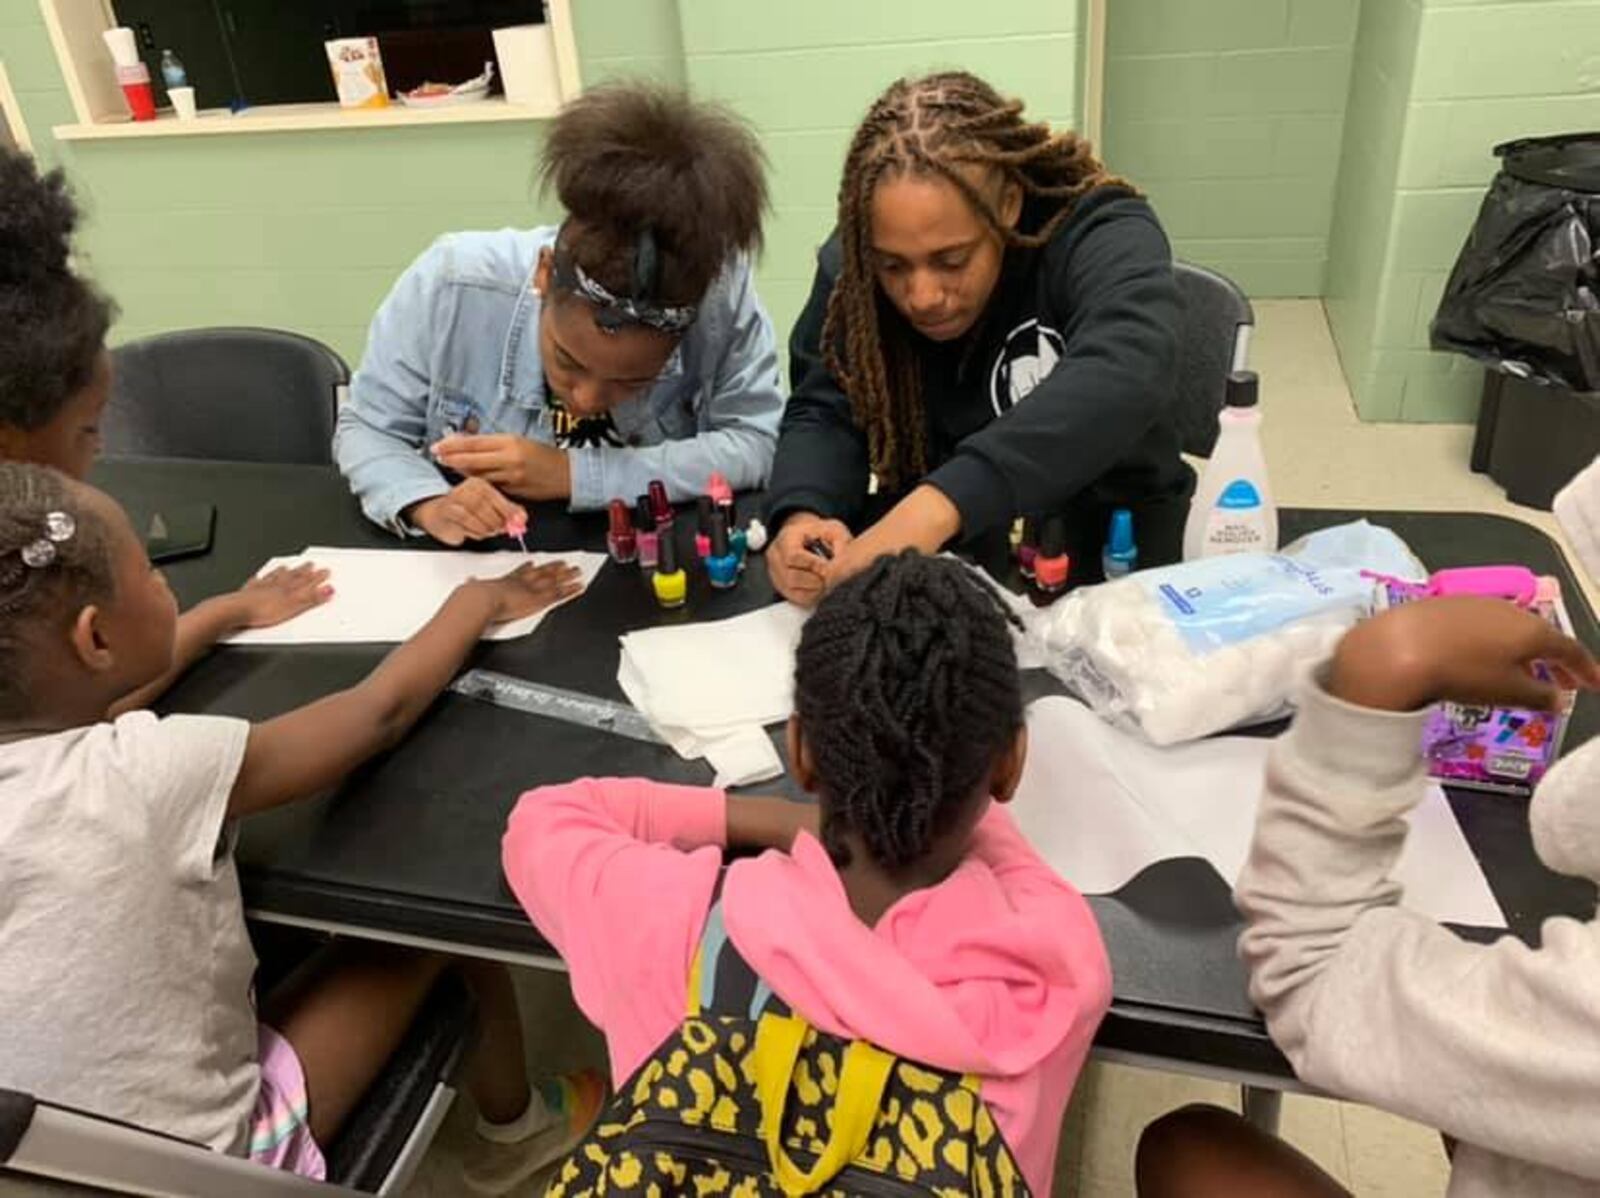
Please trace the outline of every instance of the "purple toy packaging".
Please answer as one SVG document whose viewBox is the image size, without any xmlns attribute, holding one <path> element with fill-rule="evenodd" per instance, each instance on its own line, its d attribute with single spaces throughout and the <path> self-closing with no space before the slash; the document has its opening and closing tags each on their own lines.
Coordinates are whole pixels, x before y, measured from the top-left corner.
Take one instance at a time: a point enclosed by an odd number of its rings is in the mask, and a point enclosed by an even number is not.
<svg viewBox="0 0 1600 1198">
<path fill-rule="evenodd" d="M 1570 714 L 1570 697 L 1557 713 L 1441 702 L 1427 715 L 1422 745 L 1432 778 L 1449 785 L 1528 796 L 1558 758 Z M 1560 595 L 1559 581 L 1550 577 L 1537 577 L 1522 568 L 1498 567 L 1439 572 L 1424 588 L 1391 579 L 1384 580 L 1382 607 L 1447 594 L 1478 594 L 1505 598 L 1541 616 L 1569 636 L 1572 632 Z"/>
</svg>

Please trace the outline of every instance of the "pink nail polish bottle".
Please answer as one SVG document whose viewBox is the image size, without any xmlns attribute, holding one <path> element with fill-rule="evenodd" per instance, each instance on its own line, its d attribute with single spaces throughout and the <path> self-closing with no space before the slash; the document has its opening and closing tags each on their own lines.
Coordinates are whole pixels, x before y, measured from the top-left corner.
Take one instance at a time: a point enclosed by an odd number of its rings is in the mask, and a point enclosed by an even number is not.
<svg viewBox="0 0 1600 1198">
<path fill-rule="evenodd" d="M 1035 575 L 1035 564 L 1039 551 L 1038 528 L 1037 523 L 1032 517 L 1024 518 L 1021 539 L 1017 549 L 1017 558 L 1019 569 L 1023 576 L 1031 580 Z"/>
<path fill-rule="evenodd" d="M 708 495 L 697 496 L 697 523 L 695 539 L 696 556 L 703 562 L 709 555 L 711 550 L 711 529 L 714 507 L 712 498 Z"/>
<path fill-rule="evenodd" d="M 734 493 L 726 477 L 719 471 L 713 471 L 706 491 L 715 506 L 722 511 L 730 529 L 734 526 Z"/>
</svg>

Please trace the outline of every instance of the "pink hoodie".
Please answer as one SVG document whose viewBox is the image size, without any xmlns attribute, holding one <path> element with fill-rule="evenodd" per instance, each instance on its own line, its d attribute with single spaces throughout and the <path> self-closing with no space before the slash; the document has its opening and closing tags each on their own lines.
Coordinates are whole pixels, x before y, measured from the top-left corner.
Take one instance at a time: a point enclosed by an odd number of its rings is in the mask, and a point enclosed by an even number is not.
<svg viewBox="0 0 1600 1198">
<path fill-rule="evenodd" d="M 722 896 L 727 933 L 750 965 L 792 1009 L 823 1031 L 866 1040 L 916 1062 L 983 1077 L 982 1093 L 1035 1194 L 1050 1193 L 1063 1111 L 1110 997 L 1110 970 L 1098 929 L 1086 902 L 1036 855 L 1001 806 L 993 804 L 978 824 L 972 853 L 945 882 L 903 897 L 871 928 L 856 918 L 828 854 L 812 836 L 801 835 L 790 854 L 773 851 L 731 865 Z M 528 792 L 513 812 L 503 844 L 503 863 L 510 885 L 535 924 L 566 960 L 579 1007 L 606 1034 L 614 1086 L 631 1076 L 685 1017 L 688 974 L 722 858 L 726 821 L 724 792 L 627 779 L 585 780 Z"/>
</svg>

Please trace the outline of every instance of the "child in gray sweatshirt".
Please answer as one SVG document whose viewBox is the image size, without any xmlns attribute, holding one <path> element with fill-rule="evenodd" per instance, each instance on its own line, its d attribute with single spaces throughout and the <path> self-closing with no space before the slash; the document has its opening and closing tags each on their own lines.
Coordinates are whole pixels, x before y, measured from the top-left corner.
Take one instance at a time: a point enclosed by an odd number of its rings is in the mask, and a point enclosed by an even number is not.
<svg viewBox="0 0 1600 1198">
<path fill-rule="evenodd" d="M 1449 1197 L 1600 1195 L 1600 921 L 1546 920 L 1537 950 L 1508 935 L 1490 945 L 1471 943 L 1398 904 L 1401 888 L 1392 876 L 1406 833 L 1402 817 L 1422 796 L 1427 778 L 1419 749 L 1425 709 L 1438 700 L 1547 708 L 1558 700 L 1557 688 L 1532 676 L 1533 663 L 1545 662 L 1565 687 L 1600 687 L 1600 669 L 1583 647 L 1511 605 L 1494 600 L 1446 599 L 1400 607 L 1354 629 L 1305 688 L 1294 725 L 1274 747 L 1252 850 L 1234 897 L 1248 921 L 1239 949 L 1251 973 L 1251 993 L 1300 1079 L 1315 1087 L 1437 1127 L 1456 1140 Z M 1140 1145 L 1140 1195 L 1342 1194 L 1310 1161 L 1223 1111 L 1192 1107 L 1153 1123 Z M 1529 807 L 1534 846 L 1550 869 L 1600 880 L 1600 741 L 1576 750 L 1550 773 Z"/>
</svg>

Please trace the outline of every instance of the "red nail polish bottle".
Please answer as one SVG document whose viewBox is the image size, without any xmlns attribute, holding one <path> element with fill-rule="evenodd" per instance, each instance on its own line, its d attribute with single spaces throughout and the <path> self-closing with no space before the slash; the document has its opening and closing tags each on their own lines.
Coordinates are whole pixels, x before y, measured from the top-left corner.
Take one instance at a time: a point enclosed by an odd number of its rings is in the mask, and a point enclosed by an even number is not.
<svg viewBox="0 0 1600 1198">
<path fill-rule="evenodd" d="M 665 533 L 673 522 L 674 514 L 664 483 L 660 480 L 652 480 L 648 485 L 649 498 L 658 530 Z"/>
<path fill-rule="evenodd" d="M 629 509 L 622 499 L 612 499 L 609 508 L 609 529 L 607 537 L 608 549 L 613 560 L 620 564 L 632 563 L 638 557 L 637 541 Z"/>
<path fill-rule="evenodd" d="M 648 496 L 640 496 L 636 502 L 635 519 L 635 529 L 639 563 L 642 569 L 655 569 L 658 561 L 659 545 L 659 535 L 656 530 L 656 521 Z"/>
</svg>

